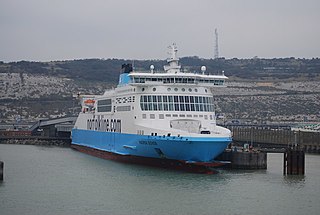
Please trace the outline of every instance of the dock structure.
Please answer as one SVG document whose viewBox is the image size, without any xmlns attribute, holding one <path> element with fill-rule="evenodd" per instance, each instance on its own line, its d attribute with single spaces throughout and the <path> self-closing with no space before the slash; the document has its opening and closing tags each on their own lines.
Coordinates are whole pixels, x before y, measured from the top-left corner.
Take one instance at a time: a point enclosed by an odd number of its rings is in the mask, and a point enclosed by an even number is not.
<svg viewBox="0 0 320 215">
<path fill-rule="evenodd" d="M 46 137 L 70 137 L 70 134 L 76 120 L 76 117 L 62 117 L 64 118 L 59 118 L 43 120 L 40 120 L 32 125 L 29 130 L 31 131 L 33 135 L 40 135 Z"/>
<path fill-rule="evenodd" d="M 40 120 L 32 125 L 28 130 L 0 130 L 0 144 L 5 144 L 42 145 L 70 146 L 71 140 L 71 131 L 74 126 L 74 123 L 77 117 L 63 117 L 65 118 L 60 118 L 44 120 Z"/>
<path fill-rule="evenodd" d="M 305 173 L 305 152 L 302 150 L 298 148 L 288 148 L 286 152 L 284 153 L 283 172 L 284 175 L 304 175 Z"/>
<path fill-rule="evenodd" d="M 223 152 L 217 159 L 217 160 L 224 161 L 229 161 L 230 163 L 229 167 L 233 169 L 244 169 L 249 170 L 249 169 L 253 170 L 260 169 L 267 169 L 267 153 L 265 152 L 251 151 L 245 151 L 230 150 Z"/>
<path fill-rule="evenodd" d="M 4 179 L 4 162 L 0 161 L 0 181 L 3 181 Z"/>
<path fill-rule="evenodd" d="M 303 150 L 308 153 L 320 153 L 320 132 L 293 131 L 289 129 L 274 129 L 259 127 L 253 127 L 255 126 L 247 127 L 237 126 L 228 127 L 233 133 L 233 138 L 234 142 L 243 143 L 251 143 L 254 147 L 269 148 L 282 148 L 282 149 L 286 148 L 299 146 Z"/>
<path fill-rule="evenodd" d="M 232 158 L 232 168 L 243 169 L 267 169 L 267 153 L 261 152 L 236 152 L 238 153 L 233 153 Z"/>
</svg>

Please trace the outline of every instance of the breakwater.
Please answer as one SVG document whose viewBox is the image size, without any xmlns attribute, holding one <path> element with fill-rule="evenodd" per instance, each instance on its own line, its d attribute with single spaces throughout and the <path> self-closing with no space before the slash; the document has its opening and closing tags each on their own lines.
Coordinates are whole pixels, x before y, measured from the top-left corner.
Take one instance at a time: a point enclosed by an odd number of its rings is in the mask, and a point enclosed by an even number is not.
<svg viewBox="0 0 320 215">
<path fill-rule="evenodd" d="M 29 145 L 33 145 L 52 146 L 64 146 L 69 147 L 71 143 L 71 139 L 69 138 L 52 138 L 34 137 L 12 137 L 8 138 L 0 137 L 0 144 L 12 144 Z"/>
</svg>

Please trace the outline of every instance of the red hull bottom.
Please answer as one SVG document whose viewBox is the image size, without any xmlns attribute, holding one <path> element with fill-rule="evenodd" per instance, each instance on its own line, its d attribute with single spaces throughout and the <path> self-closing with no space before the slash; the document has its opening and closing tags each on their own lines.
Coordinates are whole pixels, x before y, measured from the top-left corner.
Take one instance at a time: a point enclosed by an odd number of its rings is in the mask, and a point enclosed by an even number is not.
<svg viewBox="0 0 320 215">
<path fill-rule="evenodd" d="M 121 155 L 113 153 L 92 148 L 78 145 L 71 144 L 71 148 L 90 155 L 105 159 L 112 160 L 125 163 L 130 163 L 150 166 L 162 168 L 172 169 L 190 172 L 195 173 L 210 174 L 217 173 L 213 170 L 209 167 L 216 167 L 222 165 L 219 163 L 204 163 L 202 162 L 188 163 L 184 161 L 174 160 L 170 159 L 152 158 L 136 156 L 128 155 Z"/>
</svg>

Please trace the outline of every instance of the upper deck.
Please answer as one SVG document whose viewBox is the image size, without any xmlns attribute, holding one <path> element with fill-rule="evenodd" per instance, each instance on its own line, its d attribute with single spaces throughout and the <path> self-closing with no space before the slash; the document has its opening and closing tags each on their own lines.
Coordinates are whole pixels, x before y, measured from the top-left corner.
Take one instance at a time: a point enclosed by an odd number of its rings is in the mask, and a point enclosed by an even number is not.
<svg viewBox="0 0 320 215">
<path fill-rule="evenodd" d="M 120 75 L 119 86 L 120 87 L 127 84 L 135 86 L 145 86 L 152 85 L 150 86 L 159 85 L 179 85 L 200 86 L 212 88 L 213 87 L 221 87 L 225 86 L 225 80 L 229 78 L 225 76 L 223 70 L 221 75 L 212 75 L 206 73 L 206 67 L 204 66 L 201 67 L 201 73 L 183 72 L 179 64 L 179 60 L 177 56 L 177 48 L 175 44 L 169 46 L 171 53 L 171 57 L 167 58 L 168 65 L 164 65 L 164 71 L 160 72 L 155 72 L 152 64 L 149 72 L 141 72 L 133 71 L 132 67 L 128 68 L 125 68 L 124 73 Z"/>
</svg>

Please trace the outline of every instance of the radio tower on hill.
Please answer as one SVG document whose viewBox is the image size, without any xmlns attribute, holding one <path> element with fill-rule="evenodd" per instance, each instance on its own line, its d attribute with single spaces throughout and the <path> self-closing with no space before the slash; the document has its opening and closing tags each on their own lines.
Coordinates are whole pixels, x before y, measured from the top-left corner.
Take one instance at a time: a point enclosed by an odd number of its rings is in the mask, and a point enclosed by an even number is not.
<svg viewBox="0 0 320 215">
<path fill-rule="evenodd" d="M 218 59 L 219 57 L 218 41 L 218 32 L 216 27 L 215 30 L 215 39 L 214 54 L 214 59 Z"/>
</svg>

